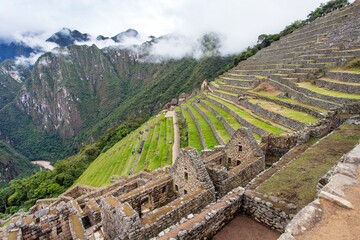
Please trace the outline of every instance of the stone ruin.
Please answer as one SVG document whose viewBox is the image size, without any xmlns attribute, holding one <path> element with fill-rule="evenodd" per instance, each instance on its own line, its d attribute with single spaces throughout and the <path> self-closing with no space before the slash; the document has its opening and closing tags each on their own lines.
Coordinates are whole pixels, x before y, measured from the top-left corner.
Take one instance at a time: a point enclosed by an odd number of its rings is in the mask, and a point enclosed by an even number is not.
<svg viewBox="0 0 360 240">
<path fill-rule="evenodd" d="M 108 186 L 97 188 L 80 185 L 73 187 L 57 198 L 38 200 L 29 212 L 11 220 L 10 225 L 0 230 L 0 236 L 9 239 L 149 239 L 163 234 L 164 230 L 172 228 L 187 217 L 206 209 L 224 196 L 233 189 L 245 185 L 265 168 L 265 157 L 249 130 L 244 128 L 236 131 L 227 145 L 219 146 L 212 151 L 206 151 L 199 155 L 196 149 L 189 147 L 181 150 L 173 165 L 169 167 L 165 167 L 149 173 L 143 172 L 120 180 Z"/>
</svg>

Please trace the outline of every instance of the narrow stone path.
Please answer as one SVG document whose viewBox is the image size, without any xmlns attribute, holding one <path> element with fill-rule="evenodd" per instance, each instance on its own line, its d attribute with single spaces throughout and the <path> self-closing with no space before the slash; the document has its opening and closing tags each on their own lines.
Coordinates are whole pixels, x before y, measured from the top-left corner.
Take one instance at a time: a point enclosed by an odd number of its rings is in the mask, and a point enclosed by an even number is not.
<svg viewBox="0 0 360 240">
<path fill-rule="evenodd" d="M 174 164 L 176 157 L 177 157 L 180 150 L 180 132 L 178 124 L 178 120 L 175 111 L 168 111 L 165 116 L 166 118 L 171 117 L 173 118 L 174 139 L 174 141 L 172 149 L 172 163 Z"/>
</svg>

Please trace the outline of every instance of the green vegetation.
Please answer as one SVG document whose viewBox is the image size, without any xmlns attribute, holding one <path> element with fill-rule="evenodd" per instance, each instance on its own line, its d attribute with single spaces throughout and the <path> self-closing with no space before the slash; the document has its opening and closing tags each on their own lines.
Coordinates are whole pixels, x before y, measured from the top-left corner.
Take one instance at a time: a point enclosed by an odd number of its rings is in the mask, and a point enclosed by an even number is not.
<svg viewBox="0 0 360 240">
<path fill-rule="evenodd" d="M 302 208 L 314 199 L 316 195 L 316 186 L 320 178 L 335 164 L 340 160 L 341 156 L 349 151 L 358 143 L 360 134 L 360 126 L 349 124 L 343 124 L 343 125 L 327 136 L 317 144 L 315 144 L 304 152 L 297 158 L 290 163 L 258 188 L 259 191 L 266 194 L 276 196 L 286 201 L 294 203 L 300 208 Z M 317 139 L 312 140 L 316 141 Z"/>
<path fill-rule="evenodd" d="M 329 90 L 322 88 L 316 86 L 311 83 L 307 82 L 301 82 L 303 83 L 298 83 L 298 86 L 309 90 L 317 93 L 329 96 L 341 98 L 355 99 L 359 100 L 360 99 L 360 95 L 341 92 Z"/>
<path fill-rule="evenodd" d="M 56 162 L 54 171 L 48 171 L 46 170 L 38 172 L 28 177 L 18 180 L 14 180 L 10 182 L 9 186 L 0 189 L 0 216 L 6 214 L 11 214 L 17 211 L 21 208 L 26 210 L 32 206 L 38 199 L 55 197 L 62 193 L 73 184 L 78 177 L 83 173 L 93 160 L 95 160 L 103 150 L 104 147 L 109 146 L 106 140 L 115 138 L 119 139 L 136 129 L 139 125 L 136 121 L 132 121 L 121 124 L 116 128 L 110 129 L 107 135 L 94 144 L 85 146 L 75 155 L 64 160 Z"/>
<path fill-rule="evenodd" d="M 200 131 L 204 139 L 207 148 L 212 149 L 214 146 L 219 145 L 209 125 L 206 121 L 206 120 L 202 118 L 202 116 L 198 113 L 196 109 L 190 105 L 189 104 L 189 108 L 199 123 Z"/>
<path fill-rule="evenodd" d="M 196 124 L 192 118 L 187 110 L 183 110 L 183 113 L 185 117 L 187 123 L 188 133 L 188 146 L 191 146 L 195 148 L 200 152 L 203 148 L 200 138 L 200 136 L 196 126 Z"/>
<path fill-rule="evenodd" d="M 236 130 L 242 127 L 242 125 L 232 116 L 226 111 L 220 107 L 217 106 L 213 104 L 206 100 L 203 100 L 204 103 L 208 106 L 213 109 L 221 116 L 222 116 L 231 127 Z"/>
<path fill-rule="evenodd" d="M 111 177 L 129 176 L 130 175 L 145 170 L 151 170 L 168 165 L 172 163 L 173 126 L 172 119 L 165 119 L 163 113 L 162 115 L 154 117 L 142 125 L 141 127 L 129 134 L 106 151 L 99 155 L 99 156 L 78 179 L 75 183 L 83 184 L 93 186 L 102 186 L 110 184 Z"/>
<path fill-rule="evenodd" d="M 348 0 L 332 0 L 325 4 L 322 4 L 308 15 L 306 20 L 297 20 L 291 24 L 285 27 L 280 33 L 276 34 L 262 34 L 258 36 L 258 43 L 250 48 L 250 46 L 236 57 L 234 61 L 234 65 L 236 65 L 240 62 L 245 60 L 250 57 L 256 54 L 260 50 L 271 45 L 271 43 L 277 41 L 282 37 L 287 35 L 313 21 L 325 14 L 329 13 L 339 8 L 341 8 L 349 4 Z"/>
<path fill-rule="evenodd" d="M 226 130 L 224 126 L 221 122 L 213 113 L 208 110 L 203 106 L 201 104 L 197 104 L 197 107 L 208 117 L 211 122 L 222 140 L 226 143 L 230 140 L 231 136 L 229 132 Z"/>
<path fill-rule="evenodd" d="M 186 119 L 183 115 L 180 107 L 179 107 L 175 108 L 175 109 L 178 119 L 178 123 L 180 134 L 180 148 L 185 148 L 183 147 L 189 146 L 188 141 L 188 131 Z"/>
<path fill-rule="evenodd" d="M 305 124 L 312 123 L 317 123 L 318 119 L 315 117 L 309 114 L 291 109 L 286 107 L 281 106 L 275 103 L 257 99 L 250 99 L 249 102 L 254 104 L 258 104 L 261 107 L 269 111 L 271 111 L 297 121 Z"/>
<path fill-rule="evenodd" d="M 276 135 L 279 135 L 286 132 L 282 129 L 276 126 L 274 126 L 264 121 L 263 121 L 244 110 L 230 103 L 218 98 L 213 96 L 214 95 L 208 95 L 208 97 L 223 104 L 236 113 L 242 118 L 248 122 L 270 133 L 272 133 Z"/>
<path fill-rule="evenodd" d="M 8 181 L 15 178 L 19 178 L 27 176 L 35 172 L 36 168 L 28 159 L 17 152 L 7 143 L 3 141 L 0 141 L 0 187 L 4 187 L 7 185 Z"/>
<path fill-rule="evenodd" d="M 331 69 L 331 71 L 336 72 L 347 72 L 356 74 L 360 74 L 360 58 L 355 58 L 348 62 L 344 65 L 340 67 L 336 67 Z"/>
<path fill-rule="evenodd" d="M 314 106 L 307 104 L 302 103 L 296 100 L 289 98 L 281 98 L 276 96 L 276 94 L 269 92 L 262 91 L 260 92 L 256 91 L 251 91 L 252 93 L 265 97 L 288 103 L 295 105 L 298 105 L 307 108 L 317 111 L 321 113 L 325 113 L 329 112 L 325 109 L 324 109 Z"/>
</svg>

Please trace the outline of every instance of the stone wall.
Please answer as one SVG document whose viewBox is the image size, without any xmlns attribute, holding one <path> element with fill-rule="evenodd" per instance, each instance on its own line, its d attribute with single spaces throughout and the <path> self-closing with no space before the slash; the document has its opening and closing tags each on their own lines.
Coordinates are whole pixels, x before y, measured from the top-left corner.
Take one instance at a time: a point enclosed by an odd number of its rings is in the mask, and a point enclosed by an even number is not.
<svg viewBox="0 0 360 240">
<path fill-rule="evenodd" d="M 235 188 L 240 186 L 243 187 L 252 179 L 265 169 L 265 157 L 259 157 L 258 159 L 252 162 L 245 165 L 246 166 L 240 165 L 232 169 L 228 173 L 223 167 L 219 169 L 213 168 L 207 168 L 214 183 L 217 194 L 219 197 L 223 196 L 228 192 Z"/>
<path fill-rule="evenodd" d="M 91 192 L 95 191 L 96 189 L 97 188 L 93 187 L 82 185 L 76 185 L 75 187 L 68 190 L 59 196 L 62 197 L 67 197 L 74 198 L 74 199 Z"/>
<path fill-rule="evenodd" d="M 152 218 L 153 222 L 148 222 L 144 219 L 143 223 L 146 222 L 141 229 L 143 239 L 148 239 L 156 236 L 162 231 L 171 226 L 175 224 L 190 214 L 197 213 L 213 201 L 213 193 L 210 191 L 201 191 L 194 194 L 190 197 L 185 196 L 175 201 L 164 207 L 171 210 L 162 215 L 157 218 Z M 161 211 L 161 209 L 158 210 Z"/>
<path fill-rule="evenodd" d="M 305 112 L 318 118 L 322 118 L 324 115 L 321 113 L 312 109 L 305 107 L 306 106 L 297 105 L 287 102 L 281 101 L 276 99 L 263 96 L 254 94 L 250 94 L 255 98 L 257 98 L 272 102 L 273 102 L 279 105 L 290 108 L 291 109 L 303 112 Z"/>
<path fill-rule="evenodd" d="M 198 121 L 198 120 L 193 114 L 191 110 L 187 107 L 183 108 L 186 109 L 189 113 L 194 122 L 195 122 L 197 130 L 198 130 L 200 140 L 202 145 L 204 149 L 207 149 L 207 147 L 205 143 L 205 141 L 203 137 L 199 122 Z"/>
<path fill-rule="evenodd" d="M 139 213 L 141 213 L 141 206 L 143 199 L 147 198 L 150 205 L 151 205 L 150 209 L 155 209 L 162 206 L 168 202 L 173 200 L 177 197 L 173 187 L 174 187 L 173 180 L 169 177 L 164 177 L 155 182 L 154 182 L 149 186 L 145 185 L 127 194 L 122 195 L 117 199 L 123 203 L 127 202 L 131 205 L 133 209 Z"/>
<path fill-rule="evenodd" d="M 63 202 L 56 206 L 56 208 L 48 208 L 40 210 L 28 216 L 23 215 L 15 223 L 11 223 L 7 228 L 7 232 L 17 229 L 21 230 L 22 239 L 40 239 L 38 238 L 47 239 L 57 239 L 61 238 L 66 239 L 72 239 L 72 235 L 69 223 L 69 216 L 75 213 L 75 209 L 72 209 L 71 205 Z"/>
<path fill-rule="evenodd" d="M 168 233 L 162 232 L 159 235 L 159 240 L 172 239 L 179 239 L 183 240 L 192 239 L 209 239 L 213 236 L 225 225 L 232 220 L 239 210 L 241 208 L 244 190 L 243 188 L 236 188 L 231 192 L 221 199 L 219 199 L 216 203 L 209 205 L 200 213 L 194 216 L 193 214 L 188 215 L 186 220 L 181 224 L 174 226 Z"/>
<path fill-rule="evenodd" d="M 266 134 L 266 131 L 252 124 L 251 124 L 243 119 L 241 117 L 226 106 L 210 98 L 207 98 L 206 95 L 203 95 L 208 101 L 217 106 L 222 108 L 227 111 L 230 115 L 237 119 L 243 126 L 248 128 L 255 132 L 256 133 L 262 136 Z"/>
<path fill-rule="evenodd" d="M 257 221 L 266 225 L 271 228 L 276 230 L 280 232 L 284 232 L 286 226 L 290 220 L 291 220 L 296 209 L 296 206 L 292 204 L 287 204 L 281 201 L 274 197 L 268 197 L 259 193 L 254 192 L 249 190 L 246 190 L 244 195 L 243 210 L 245 213 L 253 217 Z"/>
<path fill-rule="evenodd" d="M 358 82 L 359 77 L 358 76 L 357 74 L 348 73 L 344 72 L 327 72 L 326 75 L 331 78 L 336 79 L 338 79 L 342 81 L 349 82 L 354 82 L 354 83 Z"/>
<path fill-rule="evenodd" d="M 269 80 L 269 83 L 275 87 L 280 90 L 288 93 L 291 97 L 292 98 L 306 104 L 308 104 L 319 107 L 325 109 L 330 109 L 338 107 L 339 105 L 329 102 L 321 100 L 316 98 L 312 98 L 308 96 L 304 93 L 299 92 L 293 89 L 295 89 L 295 88 L 287 86 L 287 82 L 278 82 L 274 80 Z"/>
<path fill-rule="evenodd" d="M 359 85 L 355 85 L 345 84 L 329 81 L 328 81 L 321 79 L 317 79 L 316 82 L 316 86 L 328 89 L 335 91 L 338 91 L 353 94 L 360 94 L 360 87 Z"/>
<path fill-rule="evenodd" d="M 214 187 L 209 176 L 202 159 L 199 155 L 196 149 L 191 147 L 186 148 L 181 150 L 178 157 L 174 163 L 173 168 L 171 174 L 174 180 L 175 189 L 179 194 L 181 196 L 195 192 L 201 189 L 211 190 L 214 194 Z"/>
<path fill-rule="evenodd" d="M 220 115 L 215 110 L 209 106 L 202 102 L 200 102 L 205 108 L 211 112 L 218 118 L 225 128 L 230 134 L 231 135 L 235 133 L 235 129 L 233 129 L 231 125 Z"/>
<path fill-rule="evenodd" d="M 132 239 L 133 235 L 136 235 L 137 230 L 139 229 L 141 224 L 139 216 L 127 203 L 121 205 L 115 198 L 109 197 L 101 200 L 101 208 L 102 226 L 104 230 L 105 239 Z"/>
<path fill-rule="evenodd" d="M 201 110 L 193 101 L 191 104 L 205 120 L 209 125 L 214 135 L 217 140 L 218 143 L 222 145 L 224 144 L 224 142 L 221 137 L 220 137 L 213 124 L 210 120 L 208 116 L 202 111 Z"/>
<path fill-rule="evenodd" d="M 299 130 L 303 130 L 306 125 L 295 120 L 286 117 L 280 114 L 274 113 L 276 112 L 269 111 L 256 104 L 253 104 L 247 101 L 238 101 L 242 106 L 248 109 L 249 109 L 259 115 L 277 122 L 292 129 Z"/>
</svg>

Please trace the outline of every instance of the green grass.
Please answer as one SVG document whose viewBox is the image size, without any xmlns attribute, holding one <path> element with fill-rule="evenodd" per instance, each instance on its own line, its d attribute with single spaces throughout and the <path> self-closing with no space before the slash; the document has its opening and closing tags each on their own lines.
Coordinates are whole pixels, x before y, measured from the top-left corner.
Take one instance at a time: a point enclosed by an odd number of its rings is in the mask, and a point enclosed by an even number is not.
<svg viewBox="0 0 360 240">
<path fill-rule="evenodd" d="M 200 136 L 195 123 L 191 117 L 189 113 L 189 112 L 184 109 L 183 112 L 187 123 L 188 129 L 188 142 L 189 146 L 191 146 L 195 148 L 200 152 L 203 148 L 202 144 L 201 143 Z"/>
<path fill-rule="evenodd" d="M 260 107 L 269 111 L 274 112 L 289 118 L 305 124 L 312 123 L 317 123 L 318 119 L 310 114 L 298 111 L 285 107 L 279 105 L 275 103 L 263 100 L 257 99 L 250 99 L 249 102 L 253 104 L 259 104 Z"/>
<path fill-rule="evenodd" d="M 189 105 L 189 108 L 199 123 L 200 131 L 204 139 L 206 145 L 208 149 L 212 149 L 215 146 L 219 145 L 219 144 L 210 126 L 206 121 L 197 111 L 193 106 Z"/>
<path fill-rule="evenodd" d="M 238 121 L 237 119 L 236 119 L 232 116 L 225 110 L 220 107 L 217 106 L 213 104 L 206 100 L 202 100 L 205 104 L 215 110 L 219 115 L 223 117 L 230 126 L 235 130 L 236 130 L 242 127 L 242 126 Z"/>
<path fill-rule="evenodd" d="M 131 174 L 139 172 L 145 169 L 153 170 L 154 169 L 171 164 L 172 160 L 173 127 L 172 123 L 172 119 L 165 119 L 163 113 L 161 116 L 157 116 L 152 118 L 147 122 L 117 143 L 111 148 L 96 159 L 80 177 L 76 182 L 77 183 L 93 186 L 103 186 L 111 183 L 109 179 L 113 176 L 128 176 Z M 143 139 L 145 141 L 142 152 L 140 154 L 137 152 Z"/>
<path fill-rule="evenodd" d="M 174 133 L 173 122 L 173 118 L 166 118 L 166 143 L 167 149 L 165 148 L 162 155 L 165 156 L 167 155 L 166 161 L 163 157 L 162 166 L 164 166 L 172 164 L 173 159 L 172 158 L 172 148 L 174 141 Z"/>
<path fill-rule="evenodd" d="M 310 109 L 317 111 L 324 114 L 328 112 L 328 110 L 317 107 L 299 102 L 299 101 L 289 98 L 282 98 L 275 96 L 277 95 L 269 92 L 258 92 L 250 91 L 253 93 L 257 95 L 265 97 L 274 99 L 280 101 L 288 103 L 295 105 L 297 105 Z"/>
<path fill-rule="evenodd" d="M 221 122 L 213 113 L 208 110 L 203 106 L 201 104 L 197 104 L 198 108 L 207 116 L 213 125 L 216 131 L 222 140 L 226 143 L 230 140 L 231 136 L 229 132 L 226 130 L 224 126 Z"/>
<path fill-rule="evenodd" d="M 229 92 L 222 90 L 215 90 L 215 92 L 217 92 L 225 94 L 231 96 L 237 97 L 238 95 L 234 93 Z"/>
<path fill-rule="evenodd" d="M 327 136 L 318 143 L 308 149 L 299 156 L 258 188 L 258 191 L 270 195 L 276 196 L 286 201 L 295 203 L 300 209 L 313 200 L 316 196 L 316 187 L 318 180 L 340 160 L 341 156 L 349 151 L 359 142 L 360 130 L 360 126 L 348 124 L 343 124 L 340 128 L 336 129 L 333 133 Z"/>
<path fill-rule="evenodd" d="M 270 133 L 272 133 L 276 135 L 279 135 L 286 132 L 286 131 L 278 127 L 274 126 L 255 117 L 249 113 L 240 108 L 239 108 L 232 104 L 211 95 L 208 95 L 208 97 L 218 102 L 223 104 L 229 108 L 231 110 L 237 114 L 246 121 Z"/>
<path fill-rule="evenodd" d="M 298 86 L 309 90 L 317 93 L 333 97 L 343 98 L 360 100 L 360 95 L 356 94 L 352 94 L 335 91 L 329 90 L 322 88 L 316 86 L 308 82 L 301 82 L 303 83 L 298 83 Z"/>
</svg>

